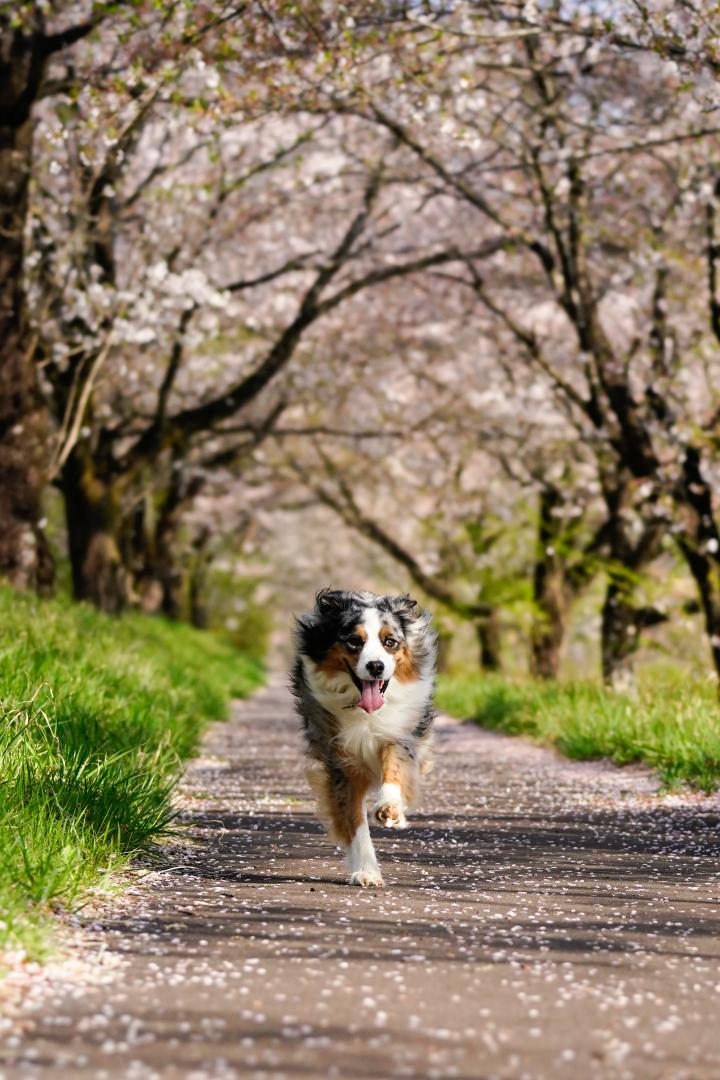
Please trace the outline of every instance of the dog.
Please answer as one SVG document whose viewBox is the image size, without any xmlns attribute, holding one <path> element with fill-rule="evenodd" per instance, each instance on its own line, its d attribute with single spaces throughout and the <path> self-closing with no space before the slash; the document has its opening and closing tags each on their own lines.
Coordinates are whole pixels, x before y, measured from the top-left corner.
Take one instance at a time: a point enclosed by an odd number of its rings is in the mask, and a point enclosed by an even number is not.
<svg viewBox="0 0 720 1080">
<path fill-rule="evenodd" d="M 369 592 L 351 592 L 324 588 L 316 594 L 314 610 L 296 619 L 297 654 L 291 677 L 291 687 L 301 721 L 309 763 L 306 775 L 317 800 L 319 814 L 330 834 L 345 852 L 350 884 L 365 887 L 384 885 L 369 832 L 366 801 L 370 789 L 377 791 L 374 821 L 390 829 L 407 828 L 406 811 L 418 798 L 420 775 L 429 771 L 437 642 L 429 614 L 408 596 L 379 596 Z"/>
</svg>

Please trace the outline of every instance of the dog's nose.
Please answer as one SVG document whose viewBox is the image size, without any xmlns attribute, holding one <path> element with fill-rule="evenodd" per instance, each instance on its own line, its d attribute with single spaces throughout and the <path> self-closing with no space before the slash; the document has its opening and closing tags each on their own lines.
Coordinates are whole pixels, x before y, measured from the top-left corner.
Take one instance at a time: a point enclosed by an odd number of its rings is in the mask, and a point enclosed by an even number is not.
<svg viewBox="0 0 720 1080">
<path fill-rule="evenodd" d="M 366 663 L 366 668 L 369 675 L 374 679 L 378 679 L 384 674 L 384 662 L 377 660 L 373 660 Z"/>
</svg>

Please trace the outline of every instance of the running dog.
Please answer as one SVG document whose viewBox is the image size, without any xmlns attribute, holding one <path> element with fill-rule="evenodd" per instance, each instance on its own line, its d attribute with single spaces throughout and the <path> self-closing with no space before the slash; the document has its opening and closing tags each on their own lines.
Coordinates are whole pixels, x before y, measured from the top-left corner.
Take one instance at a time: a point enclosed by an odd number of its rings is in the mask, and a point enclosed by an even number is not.
<svg viewBox="0 0 720 1080">
<path fill-rule="evenodd" d="M 417 799 L 420 775 L 428 770 L 433 718 L 432 702 L 436 655 L 436 636 L 430 625 L 430 615 L 408 596 L 378 596 L 371 593 L 323 589 L 316 595 L 314 611 L 297 619 L 297 655 L 290 682 L 302 724 L 309 764 L 306 774 L 317 799 L 319 813 L 333 838 L 345 852 L 351 884 L 365 887 L 384 885 L 368 828 L 366 797 L 371 788 L 377 792 L 373 815 L 379 825 L 399 830 L 407 827 L 405 812 Z"/>
</svg>

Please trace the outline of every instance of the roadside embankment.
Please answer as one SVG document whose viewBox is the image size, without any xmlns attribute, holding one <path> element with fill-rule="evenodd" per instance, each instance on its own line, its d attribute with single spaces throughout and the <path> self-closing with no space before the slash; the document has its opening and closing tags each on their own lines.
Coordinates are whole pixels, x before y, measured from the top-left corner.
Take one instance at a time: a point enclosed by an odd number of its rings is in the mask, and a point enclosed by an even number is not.
<svg viewBox="0 0 720 1080">
<path fill-rule="evenodd" d="M 0 588 L 0 710 L 0 969 L 21 956 L 41 957 L 49 947 L 54 913 L 72 910 L 137 853 L 168 830 L 175 815 L 171 798 L 184 758 L 191 754 L 206 723 L 224 717 L 230 698 L 245 696 L 263 681 L 259 664 L 214 636 L 183 625 L 136 614 L 108 617 L 86 607 L 59 601 L 48 602 Z"/>
<path fill-rule="evenodd" d="M 701 683 L 678 677 L 641 684 L 636 694 L 614 693 L 590 683 L 552 683 L 510 682 L 497 677 L 442 676 L 439 680 L 437 698 L 439 707 L 455 717 L 471 719 L 486 728 L 514 735 L 523 734 L 574 759 L 607 758 L 620 765 L 639 761 L 655 769 L 667 787 L 683 783 L 708 793 L 720 787 L 720 714 L 714 682 Z"/>
</svg>

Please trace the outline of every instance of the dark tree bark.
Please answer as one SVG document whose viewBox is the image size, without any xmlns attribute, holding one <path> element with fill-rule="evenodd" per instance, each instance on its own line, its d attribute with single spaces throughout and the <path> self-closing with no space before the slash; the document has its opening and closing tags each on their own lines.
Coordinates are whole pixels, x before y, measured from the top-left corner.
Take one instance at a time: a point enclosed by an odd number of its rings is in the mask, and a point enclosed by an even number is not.
<svg viewBox="0 0 720 1080">
<path fill-rule="evenodd" d="M 139 597 L 141 607 L 153 611 L 152 581 L 139 580 L 140 592 L 135 594 L 133 577 L 137 515 L 125 520 L 119 494 L 129 488 L 114 459 L 114 433 L 95 424 L 93 391 L 84 396 L 76 392 L 110 348 L 112 325 L 108 317 L 103 325 L 107 343 L 74 349 L 72 359 L 62 368 L 49 363 L 45 371 L 52 388 L 54 410 L 62 431 L 83 425 L 96 430 L 60 449 L 62 465 L 54 481 L 64 495 L 74 597 L 92 603 L 105 612 L 119 612 Z M 88 267 L 100 268 L 100 280 L 114 285 L 116 276 L 115 251 L 117 216 L 115 189 L 125 157 L 142 131 L 153 98 L 148 97 L 138 108 L 133 121 L 125 126 L 122 137 L 110 147 L 101 167 L 84 166 L 83 189 L 87 192 L 82 255 Z M 63 327 L 69 336 L 78 331 L 77 321 L 70 327 Z M 81 414 L 74 412 L 81 400 Z"/>
<path fill-rule="evenodd" d="M 601 660 L 603 680 L 606 684 L 617 689 L 623 689 L 632 686 L 634 679 L 634 662 L 639 644 L 640 627 L 636 607 L 632 599 L 633 588 L 626 582 L 611 578 L 606 589 L 601 618 Z"/>
<path fill-rule="evenodd" d="M 28 8 L 25 25 L 13 26 L 7 14 L 0 15 L 0 573 L 18 588 L 33 587 L 45 592 L 54 579 L 54 565 L 40 525 L 40 496 L 47 479 L 48 411 L 40 390 L 37 367 L 37 348 L 29 329 L 23 285 L 24 239 L 33 151 L 33 107 L 42 90 L 48 58 L 86 36 L 97 23 L 97 19 L 74 25 L 56 34 L 46 34 L 43 10 L 38 2 Z"/>
<path fill-rule="evenodd" d="M 501 638 L 501 625 L 500 610 L 495 606 L 488 606 L 484 614 L 476 621 L 475 625 L 479 648 L 479 660 L 481 670 L 485 672 L 498 672 L 502 671 Z"/>
<path fill-rule="evenodd" d="M 128 577 L 120 550 L 120 510 L 118 490 L 109 477 L 100 472 L 96 461 L 85 444 L 81 444 L 70 454 L 58 481 L 64 496 L 74 599 L 91 602 L 101 610 L 110 613 L 117 613 L 126 606 L 128 599 Z"/>
<path fill-rule="evenodd" d="M 642 604 L 638 598 L 642 575 L 659 554 L 666 525 L 665 517 L 653 513 L 652 506 L 648 507 L 645 516 L 639 515 L 640 532 L 635 536 L 630 521 L 634 498 L 632 477 L 623 469 L 603 476 L 603 492 L 608 515 L 607 525 L 608 555 L 606 593 L 602 611 L 601 651 L 603 680 L 607 685 L 620 689 L 626 688 L 634 683 L 634 664 L 643 630 L 667 620 L 665 613 Z"/>
<path fill-rule="evenodd" d="M 209 625 L 208 594 L 208 573 L 210 562 L 209 544 L 211 536 L 209 529 L 204 528 L 196 537 L 193 542 L 193 555 L 191 561 L 189 576 L 189 611 L 191 625 L 199 629 L 207 629 Z"/>
<path fill-rule="evenodd" d="M 682 476 L 677 487 L 676 498 L 682 515 L 683 527 L 676 539 L 697 587 L 700 604 L 709 641 L 714 668 L 720 684 L 720 535 L 714 513 L 712 490 L 702 471 L 699 451 L 693 447 L 688 447 L 683 463 Z"/>
<path fill-rule="evenodd" d="M 634 661 L 644 631 L 667 621 L 669 617 L 666 612 L 651 606 L 638 605 L 627 591 L 626 584 L 611 580 L 608 585 L 602 615 L 602 658 L 604 682 L 617 689 L 632 687 L 634 683 Z"/>
<path fill-rule="evenodd" d="M 33 145 L 33 123 L 30 109 L 38 94 L 46 60 L 37 42 L 42 31 L 42 16 L 36 12 L 33 37 L 9 28 L 5 16 L 0 19 L 0 574 L 18 588 L 48 589 L 54 580 L 53 563 L 40 526 L 40 498 L 45 476 L 48 421 L 39 386 L 34 347 L 30 338 L 23 291 L 24 236 Z"/>
<path fill-rule="evenodd" d="M 535 611 L 531 633 L 530 669 L 535 678 L 557 679 L 566 632 L 569 603 L 569 591 L 564 554 L 560 548 L 563 542 L 562 495 L 556 487 L 548 485 L 540 492 L 537 543 L 533 579 L 533 596 Z"/>
<path fill-rule="evenodd" d="M 437 657 L 436 668 L 438 673 L 441 674 L 447 670 L 452 636 L 446 629 L 440 628 L 437 637 Z"/>
<path fill-rule="evenodd" d="M 533 596 L 535 611 L 531 633 L 530 669 L 533 676 L 542 679 L 557 679 L 564 648 L 572 604 L 591 583 L 607 554 L 608 522 L 603 520 L 589 539 L 583 540 L 581 534 L 582 515 L 569 515 L 567 490 L 572 491 L 572 482 L 570 477 L 559 486 L 543 480 L 539 500 L 535 563 L 533 575 Z"/>
<path fill-rule="evenodd" d="M 161 599 L 160 610 L 163 615 L 170 619 L 179 620 L 183 618 L 186 607 L 186 585 L 184 573 L 178 559 L 176 548 L 177 539 L 175 530 L 161 530 L 158 536 L 158 549 L 159 571 L 158 576 L 161 587 Z"/>
<path fill-rule="evenodd" d="M 712 487 L 703 470 L 703 453 L 707 451 L 707 439 L 699 446 L 689 443 L 685 446 L 680 475 L 673 494 L 680 516 L 682 527 L 675 538 L 696 585 L 720 694 L 720 536 Z M 706 242 L 708 321 L 716 342 L 720 345 L 720 239 L 717 234 L 717 203 L 720 198 L 720 180 L 717 180 L 706 210 Z M 674 421 L 674 411 L 664 399 L 654 401 L 656 417 L 671 426 Z M 665 306 L 661 305 L 655 321 L 659 341 L 666 330 Z M 708 431 L 717 427 L 720 414 L 716 413 L 708 426 Z M 717 450 L 717 438 L 713 442 Z"/>
<path fill-rule="evenodd" d="M 171 619 L 182 619 L 187 611 L 188 577 L 187 559 L 182 558 L 180 535 L 183 513 L 200 491 L 204 478 L 200 473 L 188 477 L 178 461 L 171 466 L 168 482 L 139 503 L 135 513 L 130 544 L 125 556 L 126 565 L 130 568 L 133 580 L 133 593 L 139 598 L 142 608 L 150 613 L 161 613 Z M 147 505 L 152 498 L 152 511 Z"/>
<path fill-rule="evenodd" d="M 183 577 L 175 558 L 175 535 L 162 528 L 159 519 L 163 512 L 155 506 L 154 493 L 148 493 L 135 506 L 128 521 L 124 522 L 120 550 L 130 583 L 128 601 L 147 614 L 165 614 L 168 618 L 181 619 L 183 612 L 182 594 Z"/>
</svg>

